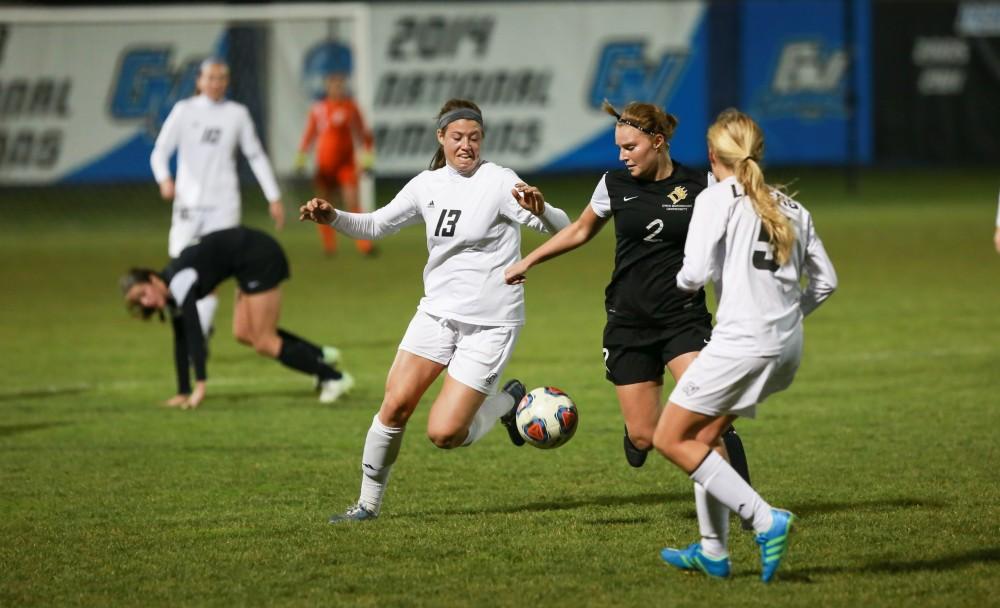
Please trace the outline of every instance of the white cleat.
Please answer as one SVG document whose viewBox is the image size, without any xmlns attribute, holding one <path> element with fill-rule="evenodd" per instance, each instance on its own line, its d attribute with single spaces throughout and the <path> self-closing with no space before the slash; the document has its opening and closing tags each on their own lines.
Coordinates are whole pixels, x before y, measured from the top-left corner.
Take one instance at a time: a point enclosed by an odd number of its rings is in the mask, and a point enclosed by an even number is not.
<svg viewBox="0 0 1000 608">
<path fill-rule="evenodd" d="M 354 385 L 354 379 L 349 373 L 342 371 L 342 378 L 328 380 L 320 382 L 320 389 L 319 402 L 325 404 L 334 403 L 342 396 L 348 394 Z"/>
</svg>

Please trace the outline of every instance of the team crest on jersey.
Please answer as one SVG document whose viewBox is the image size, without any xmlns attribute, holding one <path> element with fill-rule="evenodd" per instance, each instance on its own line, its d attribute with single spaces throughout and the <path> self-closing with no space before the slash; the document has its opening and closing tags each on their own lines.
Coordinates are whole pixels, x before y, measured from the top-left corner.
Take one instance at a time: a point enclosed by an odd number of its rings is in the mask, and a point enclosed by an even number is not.
<svg viewBox="0 0 1000 608">
<path fill-rule="evenodd" d="M 677 186 L 667 196 L 673 204 L 677 204 L 681 201 L 687 198 L 688 194 L 687 189 L 681 186 Z"/>
</svg>

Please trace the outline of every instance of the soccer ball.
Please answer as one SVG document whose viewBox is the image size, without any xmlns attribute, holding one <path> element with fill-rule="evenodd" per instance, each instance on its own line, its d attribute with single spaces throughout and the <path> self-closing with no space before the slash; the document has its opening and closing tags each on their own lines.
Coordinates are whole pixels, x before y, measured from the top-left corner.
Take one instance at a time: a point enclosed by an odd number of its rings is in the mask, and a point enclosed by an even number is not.
<svg viewBox="0 0 1000 608">
<path fill-rule="evenodd" d="M 576 406 L 567 394 L 555 387 L 540 387 L 532 390 L 523 398 L 516 410 L 516 424 L 519 432 L 526 442 L 540 449 L 549 449 L 558 447 L 569 441 L 576 431 L 578 420 L 578 412 Z"/>
</svg>

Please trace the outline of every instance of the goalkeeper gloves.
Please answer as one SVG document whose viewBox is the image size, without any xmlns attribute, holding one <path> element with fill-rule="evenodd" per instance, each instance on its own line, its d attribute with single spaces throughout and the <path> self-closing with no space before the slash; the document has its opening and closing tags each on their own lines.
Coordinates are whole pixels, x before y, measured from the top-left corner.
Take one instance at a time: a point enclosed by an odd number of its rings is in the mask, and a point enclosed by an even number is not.
<svg viewBox="0 0 1000 608">
<path fill-rule="evenodd" d="M 305 170 L 307 162 L 307 154 L 304 152 L 298 152 L 295 159 L 294 163 L 294 167 L 295 171 L 302 174 Z"/>
<path fill-rule="evenodd" d="M 359 158 L 361 170 L 365 172 L 369 172 L 373 170 L 375 162 L 375 156 L 373 150 L 366 150 L 361 153 Z"/>
</svg>

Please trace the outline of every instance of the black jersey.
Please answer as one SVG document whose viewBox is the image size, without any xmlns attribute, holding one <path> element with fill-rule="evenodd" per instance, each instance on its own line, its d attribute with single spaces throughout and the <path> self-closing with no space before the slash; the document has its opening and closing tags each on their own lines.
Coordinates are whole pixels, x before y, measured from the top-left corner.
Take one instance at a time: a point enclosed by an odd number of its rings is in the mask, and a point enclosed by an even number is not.
<svg viewBox="0 0 1000 608">
<path fill-rule="evenodd" d="M 710 316 L 705 305 L 705 294 L 703 289 L 693 295 L 677 290 L 675 277 L 682 265 L 688 227 L 697 195 L 707 187 L 707 174 L 674 162 L 674 169 L 670 177 L 657 181 L 646 181 L 633 178 L 626 169 L 607 172 L 598 185 L 591 202 L 592 208 L 601 217 L 614 216 L 616 239 L 615 264 L 611 280 L 606 289 L 606 308 L 608 321 L 627 326 L 670 326 L 692 322 L 710 322 Z"/>
<path fill-rule="evenodd" d="M 179 394 L 190 394 L 189 365 L 194 367 L 196 380 L 205 380 L 207 376 L 205 366 L 206 352 L 196 305 L 197 300 L 213 292 L 220 283 L 231 277 L 235 277 L 243 293 L 259 293 L 273 288 L 289 276 L 287 260 L 278 242 L 265 232 L 245 227 L 237 227 L 206 234 L 197 242 L 184 249 L 177 258 L 173 259 L 160 274 L 170 292 L 169 305 L 174 333 L 175 349 L 175 363 Z"/>
</svg>

